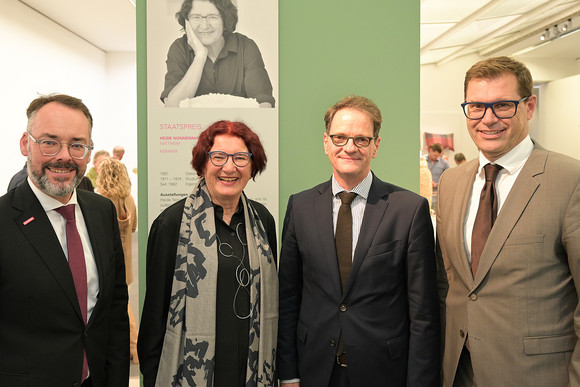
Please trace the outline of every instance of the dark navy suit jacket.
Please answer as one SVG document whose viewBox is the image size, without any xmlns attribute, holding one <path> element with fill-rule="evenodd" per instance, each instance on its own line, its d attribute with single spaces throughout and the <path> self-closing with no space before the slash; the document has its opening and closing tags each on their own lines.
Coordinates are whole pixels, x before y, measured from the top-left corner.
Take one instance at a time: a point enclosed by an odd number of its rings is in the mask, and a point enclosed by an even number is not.
<svg viewBox="0 0 580 387">
<path fill-rule="evenodd" d="M 302 387 L 327 387 L 336 359 L 337 346 L 341 330 L 348 364 L 348 373 L 351 386 L 412 386 L 421 387 L 440 386 L 440 327 L 436 286 L 436 266 L 434 252 L 434 234 L 427 200 L 411 192 L 373 177 L 350 274 L 344 293 L 342 292 L 333 231 L 331 181 L 326 182 L 308 190 L 290 197 L 285 218 L 279 267 L 280 285 L 280 309 L 278 351 L 278 370 L 280 380 L 300 378 Z"/>
</svg>

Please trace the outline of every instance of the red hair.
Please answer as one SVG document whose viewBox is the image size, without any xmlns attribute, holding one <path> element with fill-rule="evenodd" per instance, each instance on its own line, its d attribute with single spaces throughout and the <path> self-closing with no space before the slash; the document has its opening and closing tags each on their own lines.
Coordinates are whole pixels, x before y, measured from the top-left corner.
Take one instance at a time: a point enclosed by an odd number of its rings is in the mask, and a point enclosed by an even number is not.
<svg viewBox="0 0 580 387">
<path fill-rule="evenodd" d="M 251 164 L 251 176 L 255 181 L 255 176 L 265 170 L 267 159 L 264 149 L 257 134 L 242 122 L 235 122 L 222 120 L 212 124 L 200 134 L 197 144 L 193 147 L 191 165 L 196 170 L 198 177 L 203 177 L 205 172 L 205 167 L 209 157 L 208 153 L 213 146 L 215 137 L 221 135 L 228 135 L 241 138 L 252 155 Z"/>
</svg>

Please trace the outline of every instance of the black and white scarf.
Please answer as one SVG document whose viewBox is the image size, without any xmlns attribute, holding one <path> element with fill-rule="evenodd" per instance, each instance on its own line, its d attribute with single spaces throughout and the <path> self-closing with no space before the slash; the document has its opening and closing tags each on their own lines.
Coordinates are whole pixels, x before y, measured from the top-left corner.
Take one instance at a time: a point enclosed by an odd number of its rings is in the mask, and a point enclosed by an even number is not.
<svg viewBox="0 0 580 387">
<path fill-rule="evenodd" d="M 186 200 L 181 224 L 167 325 L 155 387 L 213 386 L 215 364 L 216 318 L 216 298 L 218 266 L 218 248 L 213 205 L 204 179 L 201 179 Z M 250 311 L 249 348 L 245 387 L 271 386 L 275 385 L 274 374 L 278 317 L 278 280 L 275 262 L 264 227 L 252 205 L 242 192 L 241 199 L 243 205 L 250 267 Z"/>
</svg>

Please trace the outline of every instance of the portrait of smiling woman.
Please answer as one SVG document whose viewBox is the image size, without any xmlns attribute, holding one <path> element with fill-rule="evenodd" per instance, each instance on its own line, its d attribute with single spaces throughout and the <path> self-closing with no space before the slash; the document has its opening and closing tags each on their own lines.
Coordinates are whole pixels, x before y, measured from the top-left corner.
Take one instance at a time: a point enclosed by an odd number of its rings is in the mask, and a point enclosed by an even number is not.
<svg viewBox="0 0 580 387">
<path fill-rule="evenodd" d="M 272 85 L 264 64 L 262 55 L 256 43 L 246 36 L 235 31 L 238 20 L 238 10 L 231 0 L 184 0 L 175 16 L 185 34 L 173 42 L 168 51 L 166 65 L 165 83 L 161 98 L 166 107 L 178 107 L 182 101 L 211 94 L 217 94 L 253 100 L 256 107 L 274 107 L 275 103 Z"/>
</svg>

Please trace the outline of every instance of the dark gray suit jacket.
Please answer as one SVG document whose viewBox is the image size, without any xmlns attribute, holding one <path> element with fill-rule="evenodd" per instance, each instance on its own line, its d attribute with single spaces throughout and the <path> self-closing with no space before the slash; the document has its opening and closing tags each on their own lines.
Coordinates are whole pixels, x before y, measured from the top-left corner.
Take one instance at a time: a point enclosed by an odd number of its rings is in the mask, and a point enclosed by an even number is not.
<svg viewBox="0 0 580 387">
<path fill-rule="evenodd" d="M 434 238 L 427 200 L 411 192 L 382 181 L 374 176 L 369 194 L 351 271 L 344 294 L 342 293 L 334 239 L 332 215 L 332 193 L 330 181 L 290 197 L 284 223 L 279 273 L 280 279 L 280 309 L 278 351 L 278 369 L 280 380 L 300 378 L 302 387 L 314 387 L 327 386 L 336 360 L 336 346 L 342 330 L 351 386 L 415 386 L 419 387 L 440 386 L 439 312 L 436 291 L 436 270 L 434 252 Z"/>
<path fill-rule="evenodd" d="M 123 253 L 114 205 L 107 199 L 86 191 L 77 191 L 78 201 L 86 223 L 98 271 L 99 289 L 98 299 L 87 325 L 84 324 L 67 260 L 49 219 L 27 182 L 0 198 L 0 386 L 18 387 L 23 386 L 64 387 L 73 386 L 81 379 L 83 347 L 86 351 L 91 376 L 94 387 L 127 387 L 129 375 L 129 339 L 127 309 L 128 297 L 125 276 Z"/>
</svg>

